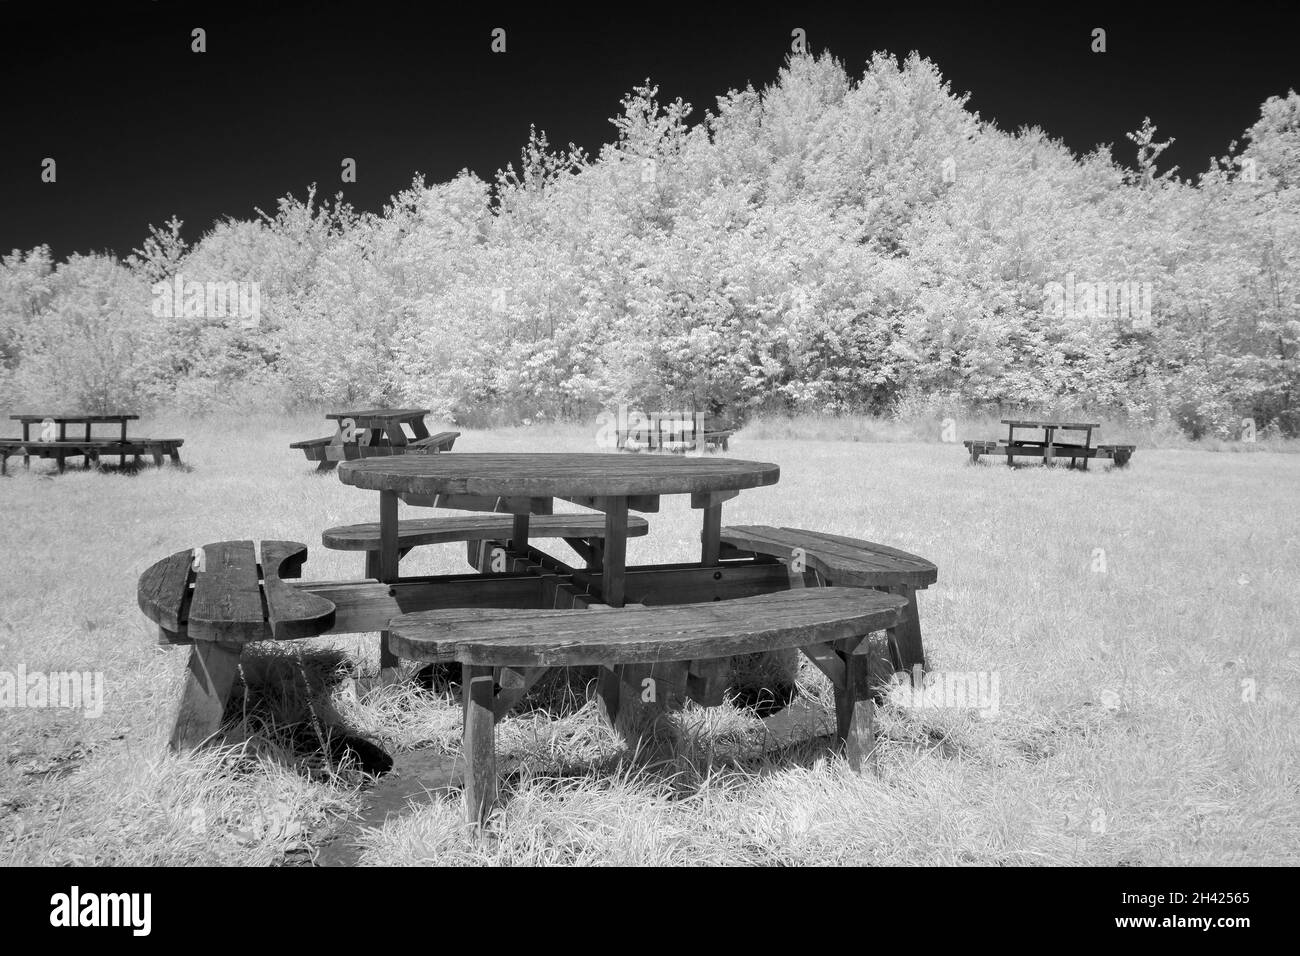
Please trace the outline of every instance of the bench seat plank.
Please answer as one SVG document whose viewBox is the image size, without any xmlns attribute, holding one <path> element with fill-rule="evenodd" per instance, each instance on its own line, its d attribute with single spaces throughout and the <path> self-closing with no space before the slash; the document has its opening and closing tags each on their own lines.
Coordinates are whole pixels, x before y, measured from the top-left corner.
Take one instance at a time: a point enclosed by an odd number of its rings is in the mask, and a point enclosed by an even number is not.
<svg viewBox="0 0 1300 956">
<path fill-rule="evenodd" d="M 254 544 L 251 540 L 221 542 L 204 546 L 204 570 L 197 574 L 188 622 L 189 636 L 194 639 L 236 643 L 265 639 L 270 637 L 262 601 Z"/>
<path fill-rule="evenodd" d="M 441 543 L 486 540 L 505 540 L 513 537 L 513 514 L 489 515 L 404 520 L 399 522 L 398 545 L 402 548 Z M 529 537 L 535 539 L 550 537 L 569 538 L 604 537 L 604 516 L 600 514 L 557 514 L 553 515 L 535 515 L 529 519 Z M 380 546 L 380 527 L 377 522 L 333 527 L 321 534 L 324 547 L 337 550 L 366 551 L 378 550 Z M 648 523 L 643 517 L 628 516 L 628 536 L 642 536 L 648 533 Z"/>
<path fill-rule="evenodd" d="M 907 599 L 876 590 L 834 587 L 785 591 L 722 602 L 608 609 L 594 616 L 587 610 L 568 611 L 456 609 L 420 612 L 396 617 L 390 623 L 390 646 L 400 656 L 423 661 L 459 661 L 464 664 L 535 667 L 701 660 L 844 640 L 900 624 Z"/>
<path fill-rule="evenodd" d="M 297 542 L 276 540 L 261 542 L 263 582 L 268 618 L 274 640 L 285 640 L 316 636 L 329 630 L 335 623 L 336 609 L 332 602 L 322 597 L 299 589 L 288 583 L 286 579 L 299 577 L 307 554 L 306 546 Z"/>
</svg>

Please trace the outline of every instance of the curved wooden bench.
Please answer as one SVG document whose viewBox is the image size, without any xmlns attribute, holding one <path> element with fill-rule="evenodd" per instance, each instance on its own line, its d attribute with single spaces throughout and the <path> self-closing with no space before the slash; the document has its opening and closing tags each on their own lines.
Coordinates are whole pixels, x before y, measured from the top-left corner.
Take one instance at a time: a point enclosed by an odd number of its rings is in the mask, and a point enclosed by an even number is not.
<svg viewBox="0 0 1300 956">
<path fill-rule="evenodd" d="M 925 666 L 916 593 L 937 581 L 937 567 L 927 559 L 878 543 L 817 531 L 756 525 L 723 527 L 720 538 L 728 554 L 744 553 L 768 556 L 791 566 L 792 587 L 805 587 L 807 571 L 813 572 L 815 583 L 834 586 L 881 589 L 906 598 L 907 610 L 904 619 L 890 630 L 891 653 L 896 670 L 911 671 L 916 665 Z"/>
<path fill-rule="evenodd" d="M 497 800 L 493 726 L 549 667 L 598 664 L 615 671 L 621 679 L 602 682 L 601 693 L 608 717 L 615 719 L 623 687 L 642 700 L 648 686 L 663 707 L 699 693 L 700 680 L 711 672 L 710 663 L 733 655 L 798 647 L 828 676 L 834 686 L 838 742 L 856 770 L 871 747 L 873 705 L 868 686 L 867 634 L 900 625 L 908 602 L 903 597 L 869 589 L 827 587 L 785 591 L 721 602 L 561 611 L 454 609 L 403 614 L 390 621 L 391 646 L 401 657 L 428 662 L 461 661 L 465 704 L 463 750 L 467 760 L 466 792 L 470 821 L 483 821 Z M 653 665 L 652 671 L 618 665 Z"/>
<path fill-rule="evenodd" d="M 299 576 L 308 551 L 304 544 L 287 541 L 262 541 L 260 566 L 251 540 L 221 542 L 174 554 L 152 565 L 139 578 L 137 596 L 140 609 L 160 627 L 160 644 L 192 644 L 189 666 L 170 740 L 173 750 L 187 750 L 200 744 L 217 732 L 244 645 L 255 640 L 287 640 L 316 636 L 329 630 L 335 623 L 335 605 L 324 597 L 300 591 L 286 581 Z"/>
</svg>

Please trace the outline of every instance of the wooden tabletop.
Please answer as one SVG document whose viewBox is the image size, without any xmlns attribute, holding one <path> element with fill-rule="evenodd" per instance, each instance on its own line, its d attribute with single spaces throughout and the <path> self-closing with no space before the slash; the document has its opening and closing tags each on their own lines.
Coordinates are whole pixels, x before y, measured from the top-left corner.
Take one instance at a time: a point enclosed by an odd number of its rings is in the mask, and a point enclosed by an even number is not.
<svg viewBox="0 0 1300 956">
<path fill-rule="evenodd" d="M 426 495 L 443 494 L 514 497 L 615 497 L 731 491 L 775 484 L 781 472 L 777 464 L 722 458 L 647 456 L 590 453 L 558 454 L 489 454 L 473 453 L 426 456 L 402 456 L 364 459 L 342 463 L 339 471 L 342 482 L 366 489 Z"/>
<path fill-rule="evenodd" d="M 1010 420 L 1004 419 L 1001 423 L 1017 427 L 1038 428 L 1051 427 L 1055 428 L 1078 429 L 1099 428 L 1101 423 L 1079 423 L 1051 420 L 1028 420 L 1014 419 Z"/>
<path fill-rule="evenodd" d="M 131 420 L 138 420 L 140 416 L 136 414 L 108 415 L 50 415 L 34 414 L 32 415 L 11 415 L 9 419 L 26 423 L 39 423 L 49 420 L 59 424 L 90 423 L 120 423 Z"/>
<path fill-rule="evenodd" d="M 355 420 L 364 418 L 373 419 L 399 419 L 422 418 L 430 413 L 430 409 L 397 409 L 374 408 L 357 410 L 332 412 L 325 415 L 326 419 L 339 420 L 350 418 Z"/>
</svg>

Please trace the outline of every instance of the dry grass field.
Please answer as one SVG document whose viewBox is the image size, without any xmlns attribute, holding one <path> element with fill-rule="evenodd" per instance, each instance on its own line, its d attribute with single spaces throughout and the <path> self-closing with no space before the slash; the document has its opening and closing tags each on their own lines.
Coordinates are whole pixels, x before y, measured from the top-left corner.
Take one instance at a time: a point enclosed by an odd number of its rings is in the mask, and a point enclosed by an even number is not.
<svg viewBox="0 0 1300 956">
<path fill-rule="evenodd" d="M 935 670 L 996 674 L 1000 695 L 996 712 L 896 704 L 881 708 L 879 773 L 853 774 L 813 733 L 781 745 L 753 712 L 730 706 L 682 713 L 688 757 L 673 776 L 637 769 L 578 685 L 569 699 L 515 712 L 497 731 L 505 804 L 485 834 L 467 830 L 455 788 L 420 797 L 358 830 L 361 864 L 945 864 L 1012 865 L 1294 864 L 1300 862 L 1300 507 L 1300 455 L 1140 448 L 1128 470 L 969 466 L 961 446 L 919 441 L 826 440 L 761 426 L 740 433 L 730 455 L 779 463 L 782 481 L 727 503 L 723 521 L 817 528 L 891 544 L 935 561 L 940 581 L 919 597 L 927 653 Z M 374 635 L 262 646 L 246 655 L 244 690 L 233 703 L 231 746 L 179 759 L 162 747 L 186 651 L 155 646 L 155 629 L 136 608 L 135 579 L 149 564 L 181 548 L 233 538 L 284 538 L 308 543 L 307 578 L 358 577 L 361 556 L 321 549 L 319 532 L 334 524 L 377 519 L 377 496 L 317 475 L 288 442 L 327 433 L 319 416 L 286 419 L 141 421 L 139 434 L 182 434 L 184 469 L 54 475 L 48 462 L 0 481 L 0 672 L 101 671 L 105 679 L 103 715 L 31 706 L 0 708 L 0 864 L 303 864 L 350 826 L 376 791 L 352 763 L 321 757 L 305 716 L 378 742 L 418 784 L 418 767 L 452 760 L 460 745 L 459 709 L 443 688 L 371 687 L 377 660 Z M 693 559 L 698 549 L 698 516 L 668 498 L 646 537 L 629 542 L 629 564 Z M 497 450 L 595 451 L 592 429 L 544 426 L 465 433 L 452 453 Z M 402 566 L 415 574 L 465 570 L 463 546 L 419 549 Z M 827 686 L 809 669 L 800 678 L 811 721 L 828 702 Z M 304 673 L 326 678 L 310 699 Z"/>
</svg>

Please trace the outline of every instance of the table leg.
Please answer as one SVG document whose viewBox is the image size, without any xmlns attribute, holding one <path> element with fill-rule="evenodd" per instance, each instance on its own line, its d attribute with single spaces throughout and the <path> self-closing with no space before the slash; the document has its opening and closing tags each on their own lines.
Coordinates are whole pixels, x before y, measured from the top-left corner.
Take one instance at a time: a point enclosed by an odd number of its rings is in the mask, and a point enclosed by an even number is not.
<svg viewBox="0 0 1300 956">
<path fill-rule="evenodd" d="M 701 538 L 701 563 L 705 566 L 715 566 L 719 563 L 721 519 L 722 507 L 721 502 L 703 509 L 703 526 Z"/>
<path fill-rule="evenodd" d="M 605 603 L 612 607 L 622 607 L 625 601 L 625 584 L 628 502 L 626 496 L 606 499 L 604 556 L 602 582 L 602 595 Z"/>
<path fill-rule="evenodd" d="M 1046 465 L 1050 466 L 1054 464 L 1053 434 L 1054 429 L 1050 427 L 1045 428 L 1044 459 Z"/>
<path fill-rule="evenodd" d="M 392 583 L 398 580 L 398 568 L 400 557 L 398 551 L 398 498 L 396 493 L 391 491 L 380 491 L 380 527 L 379 580 L 384 583 Z M 382 631 L 380 635 L 380 672 L 381 682 L 387 683 L 395 678 L 398 659 L 389 646 L 389 631 Z"/>
<path fill-rule="evenodd" d="M 22 422 L 24 447 L 23 462 L 24 469 L 29 469 L 30 465 L 30 456 L 26 447 L 26 443 L 30 440 L 29 431 L 30 426 L 28 422 Z"/>
<path fill-rule="evenodd" d="M 513 518 L 513 523 L 511 545 L 512 549 L 521 553 L 526 552 L 529 541 L 529 530 L 530 516 L 516 514 Z"/>
</svg>

